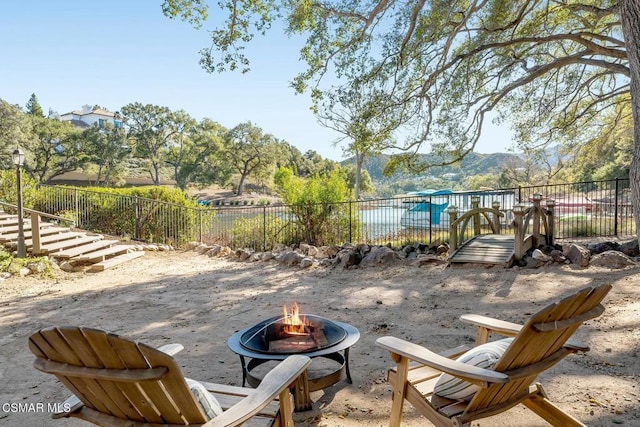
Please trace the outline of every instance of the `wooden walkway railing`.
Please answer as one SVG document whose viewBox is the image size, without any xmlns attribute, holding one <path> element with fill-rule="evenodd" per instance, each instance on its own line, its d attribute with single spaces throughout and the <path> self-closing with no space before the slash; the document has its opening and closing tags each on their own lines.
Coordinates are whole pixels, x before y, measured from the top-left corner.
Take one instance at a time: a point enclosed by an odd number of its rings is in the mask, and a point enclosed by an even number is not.
<svg viewBox="0 0 640 427">
<path fill-rule="evenodd" d="M 458 218 L 458 209 L 453 205 L 446 210 L 450 217 L 450 262 L 478 262 L 482 263 L 510 265 L 514 262 L 521 260 L 530 248 L 539 246 L 543 242 L 549 245 L 553 245 L 554 219 L 554 200 L 547 200 L 545 208 L 541 206 L 542 196 L 536 193 L 532 199 L 533 205 L 526 208 L 522 205 L 515 205 L 513 209 L 514 219 L 514 237 L 501 236 L 501 219 L 505 214 L 501 211 L 499 202 L 494 201 L 491 208 L 479 207 L 479 197 L 472 197 L 471 202 L 472 208 L 464 214 Z M 473 235 L 469 238 L 467 230 L 471 228 L 472 224 Z"/>
<path fill-rule="evenodd" d="M 68 223 L 70 226 L 74 226 L 74 220 L 27 208 L 22 208 L 23 212 L 18 214 L 19 219 L 24 212 L 26 212 L 30 214 L 32 237 L 31 235 L 32 243 L 32 252 L 36 254 L 41 252 L 40 231 L 41 218 L 48 218 L 63 223 Z M 0 201 L 0 206 L 7 207 L 17 210 L 20 208 L 16 205 Z"/>
<path fill-rule="evenodd" d="M 527 208 L 522 205 L 515 205 L 513 209 L 514 217 L 515 251 L 515 256 L 516 260 L 521 260 L 529 249 L 538 247 L 543 242 L 548 245 L 554 245 L 554 211 L 555 201 L 550 199 L 546 201 L 546 207 L 541 207 L 542 196 L 535 193 L 532 199 L 533 205 Z M 531 233 L 527 234 L 530 225 L 531 227 Z M 544 229 L 544 233 L 540 232 Z"/>
</svg>

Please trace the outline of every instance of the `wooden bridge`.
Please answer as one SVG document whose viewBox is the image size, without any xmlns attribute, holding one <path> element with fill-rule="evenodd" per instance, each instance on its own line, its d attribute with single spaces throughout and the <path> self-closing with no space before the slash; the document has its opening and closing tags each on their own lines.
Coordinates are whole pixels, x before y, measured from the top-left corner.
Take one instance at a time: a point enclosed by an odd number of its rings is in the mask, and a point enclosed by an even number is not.
<svg viewBox="0 0 640 427">
<path fill-rule="evenodd" d="M 89 271 L 95 272 L 104 270 L 144 255 L 144 251 L 132 251 L 131 246 L 112 239 L 105 239 L 101 234 L 89 233 L 82 230 L 72 229 L 68 226 L 61 226 L 60 223 L 72 222 L 65 218 L 29 209 L 22 209 L 30 214 L 29 218 L 19 218 L 18 215 L 0 211 L 0 244 L 4 246 L 9 250 L 17 250 L 20 231 L 21 228 L 25 252 L 34 255 L 48 255 L 60 261 L 64 260 L 74 265 L 87 265 Z M 13 209 L 17 207 L 0 201 L 0 205 Z M 42 222 L 43 217 L 57 222 Z"/>
<path fill-rule="evenodd" d="M 450 216 L 450 254 L 448 259 L 450 263 L 478 263 L 498 265 L 509 267 L 521 260 L 529 249 L 536 247 L 543 242 L 549 245 L 553 245 L 553 210 L 554 204 L 552 200 L 548 200 L 546 208 L 541 206 L 542 195 L 537 194 L 532 198 L 533 205 L 527 208 L 520 205 L 514 206 L 513 234 L 501 234 L 501 220 L 505 214 L 500 209 L 499 201 L 494 202 L 491 208 L 485 208 L 479 207 L 479 197 L 471 197 L 472 209 L 458 218 L 458 212 L 456 206 L 446 209 Z M 483 230 L 490 232 L 483 234 Z"/>
</svg>

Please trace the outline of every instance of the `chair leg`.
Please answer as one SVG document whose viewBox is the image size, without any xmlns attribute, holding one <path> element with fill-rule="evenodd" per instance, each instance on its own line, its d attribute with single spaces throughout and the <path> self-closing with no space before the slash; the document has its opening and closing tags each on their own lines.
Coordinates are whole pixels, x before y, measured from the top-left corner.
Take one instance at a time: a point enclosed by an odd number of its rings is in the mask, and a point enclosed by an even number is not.
<svg viewBox="0 0 640 427">
<path fill-rule="evenodd" d="M 586 425 L 575 418 L 568 414 L 548 400 L 545 392 L 541 384 L 537 383 L 536 385 L 536 390 L 526 399 L 521 403 L 555 427 L 586 427 Z"/>
<path fill-rule="evenodd" d="M 397 368 L 396 380 L 393 386 L 393 390 L 392 403 L 389 427 L 400 427 L 402 416 L 403 406 L 405 398 L 405 393 L 409 367 L 409 359 L 405 357 L 401 357 L 397 355 L 393 355 L 396 360 Z"/>
<path fill-rule="evenodd" d="M 294 405 L 293 402 L 293 398 L 289 389 L 287 388 L 280 393 L 279 397 L 280 407 L 279 414 L 281 421 L 281 427 L 294 427 L 293 416 Z"/>
</svg>

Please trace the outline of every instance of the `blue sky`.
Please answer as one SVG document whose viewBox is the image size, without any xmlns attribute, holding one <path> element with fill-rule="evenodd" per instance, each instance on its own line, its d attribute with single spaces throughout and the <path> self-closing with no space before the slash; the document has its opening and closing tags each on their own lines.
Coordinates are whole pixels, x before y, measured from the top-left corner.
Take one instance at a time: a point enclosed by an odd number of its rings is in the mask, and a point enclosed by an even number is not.
<svg viewBox="0 0 640 427">
<path fill-rule="evenodd" d="M 332 145 L 341 135 L 319 125 L 309 109 L 311 103 L 308 95 L 295 95 L 288 83 L 304 65 L 298 62 L 300 41 L 271 33 L 248 50 L 252 64 L 250 73 L 209 74 L 200 68 L 198 51 L 208 44 L 207 23 L 198 31 L 183 22 L 170 20 L 161 13 L 161 0 L 113 0 L 108 2 L 65 0 L 24 0 L 4 2 L 0 14 L 0 83 L 0 99 L 23 106 L 34 92 L 45 112 L 50 108 L 61 114 L 89 105 L 98 104 L 114 112 L 130 102 L 166 106 L 173 110 L 183 109 L 198 120 L 208 117 L 228 128 L 250 121 L 278 138 L 285 140 L 302 151 L 315 150 L 323 156 L 336 160 L 343 159 L 342 147 Z M 510 144 L 508 132 L 489 126 L 476 151 L 484 153 L 505 151 Z"/>
</svg>

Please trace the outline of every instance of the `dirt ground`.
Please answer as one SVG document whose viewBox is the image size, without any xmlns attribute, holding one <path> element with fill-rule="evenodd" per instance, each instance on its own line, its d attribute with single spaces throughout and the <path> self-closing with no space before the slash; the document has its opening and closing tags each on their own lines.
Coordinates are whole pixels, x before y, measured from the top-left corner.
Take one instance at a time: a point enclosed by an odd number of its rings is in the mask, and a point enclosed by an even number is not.
<svg viewBox="0 0 640 427">
<path fill-rule="evenodd" d="M 186 376 L 211 382 L 241 385 L 240 359 L 225 345 L 228 337 L 238 330 L 279 314 L 283 305 L 297 300 L 303 312 L 353 324 L 362 335 L 351 351 L 352 385 L 344 379 L 330 388 L 312 393 L 313 410 L 296 413 L 296 426 L 387 426 L 391 400 L 385 372 L 392 363 L 388 353 L 374 345 L 377 338 L 388 334 L 404 338 L 438 351 L 474 341 L 475 330 L 457 320 L 462 313 L 479 313 L 518 323 L 545 305 L 587 285 L 612 284 L 614 288 L 604 301 L 606 312 L 599 318 L 587 322 L 574 337 L 592 346 L 588 354 L 570 356 L 540 377 L 554 403 L 591 426 L 640 426 L 640 360 L 638 354 L 640 335 L 640 268 L 613 271 L 592 267 L 581 269 L 566 265 L 524 270 L 477 266 L 447 267 L 442 266 L 344 269 L 283 267 L 274 262 L 244 263 L 180 251 L 154 253 L 102 273 L 63 273 L 58 279 L 12 278 L 0 284 L 0 426 L 77 426 L 86 424 L 76 420 L 51 420 L 46 405 L 64 400 L 69 392 L 53 377 L 32 368 L 34 358 L 27 348 L 27 337 L 36 330 L 53 325 L 74 325 L 100 328 L 156 346 L 178 341 L 186 348 L 176 356 Z M 508 413 L 472 423 L 483 426 L 543 426 L 548 424 L 519 405 Z M 405 404 L 405 426 L 430 425 Z M 12 403 L 43 404 L 46 410 L 12 411 Z"/>
</svg>

